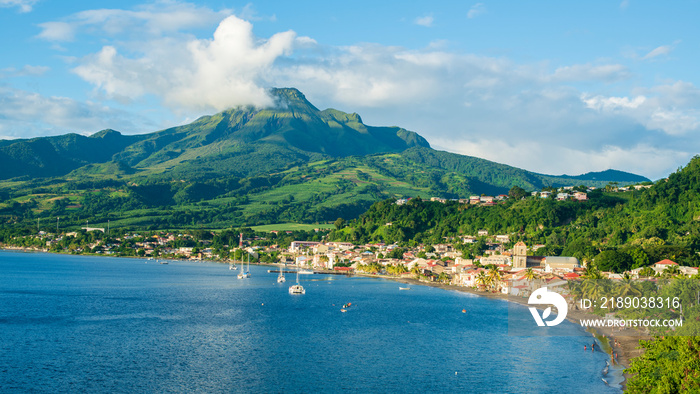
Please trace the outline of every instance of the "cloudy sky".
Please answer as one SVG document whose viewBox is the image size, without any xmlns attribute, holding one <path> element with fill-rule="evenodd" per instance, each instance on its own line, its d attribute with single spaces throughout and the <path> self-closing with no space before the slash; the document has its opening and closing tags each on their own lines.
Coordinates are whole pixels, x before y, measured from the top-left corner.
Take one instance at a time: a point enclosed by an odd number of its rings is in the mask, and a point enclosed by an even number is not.
<svg viewBox="0 0 700 394">
<path fill-rule="evenodd" d="M 442 2 L 367 1 L 328 2 L 299 0 L 293 2 L 169 1 L 141 2 L 130 1 L 0 0 L 0 138 L 26 138 L 75 132 L 87 135 L 108 127 L 127 133 L 146 133 L 189 121 L 237 105 L 269 106 L 271 101 L 266 92 L 269 87 L 297 87 L 320 109 L 331 107 L 360 114 L 367 125 L 398 125 L 422 134 L 434 148 L 480 157 L 542 173 L 571 174 L 615 168 L 659 179 L 687 163 L 700 149 L 700 83 L 697 67 L 700 50 L 700 5 L 697 1 L 663 2 L 634 1 Z"/>
</svg>

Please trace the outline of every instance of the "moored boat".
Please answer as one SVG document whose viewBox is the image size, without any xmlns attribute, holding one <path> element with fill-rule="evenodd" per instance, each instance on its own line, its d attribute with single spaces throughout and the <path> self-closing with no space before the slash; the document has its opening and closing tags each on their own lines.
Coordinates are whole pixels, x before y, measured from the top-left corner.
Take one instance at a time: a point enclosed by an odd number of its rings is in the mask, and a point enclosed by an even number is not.
<svg viewBox="0 0 700 394">
<path fill-rule="evenodd" d="M 292 294 L 305 294 L 305 290 L 302 285 L 297 284 L 292 286 L 289 289 L 289 293 Z"/>
<path fill-rule="evenodd" d="M 305 290 L 303 286 L 299 284 L 299 271 L 297 271 L 296 280 L 296 284 L 291 286 L 289 289 L 289 293 L 292 294 L 305 294 Z"/>
<path fill-rule="evenodd" d="M 282 283 L 286 281 L 286 279 L 284 275 L 284 269 L 281 269 L 280 268 L 279 273 L 277 280 L 278 283 Z M 284 267 L 285 269 L 286 267 L 286 261 Z"/>
</svg>

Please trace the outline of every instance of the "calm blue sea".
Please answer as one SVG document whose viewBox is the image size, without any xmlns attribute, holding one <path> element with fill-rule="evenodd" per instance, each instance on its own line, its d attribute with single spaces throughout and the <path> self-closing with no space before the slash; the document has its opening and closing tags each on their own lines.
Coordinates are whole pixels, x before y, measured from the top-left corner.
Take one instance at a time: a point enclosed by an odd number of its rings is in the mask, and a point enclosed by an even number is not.
<svg viewBox="0 0 700 394">
<path fill-rule="evenodd" d="M 214 392 L 274 393 L 279 392 L 478 392 L 499 393 L 548 392 L 620 392 L 600 380 L 607 354 L 582 351 L 592 338 L 570 322 L 564 322 L 581 336 L 555 337 L 517 337 L 508 335 L 507 302 L 416 285 L 409 291 L 400 291 L 394 281 L 329 275 L 301 275 L 301 281 L 307 291 L 305 295 L 288 295 L 288 288 L 296 278 L 287 274 L 287 283 L 276 284 L 276 274 L 267 272 L 268 267 L 251 267 L 252 278 L 240 281 L 227 265 L 211 263 L 170 262 L 167 266 L 143 260 L 0 251 L 0 392 Z M 346 313 L 340 312 L 343 303 L 353 303 Z"/>
</svg>

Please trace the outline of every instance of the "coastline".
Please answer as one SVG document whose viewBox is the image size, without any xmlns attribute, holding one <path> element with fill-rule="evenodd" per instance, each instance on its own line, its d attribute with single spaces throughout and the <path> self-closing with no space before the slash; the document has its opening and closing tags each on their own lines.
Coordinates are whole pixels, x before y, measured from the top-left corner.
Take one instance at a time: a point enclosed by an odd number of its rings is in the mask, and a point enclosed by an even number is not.
<svg viewBox="0 0 700 394">
<path fill-rule="evenodd" d="M 627 336 L 616 334 L 610 328 L 605 327 L 586 330 L 602 344 L 602 350 L 612 357 L 613 352 L 617 352 L 616 364 L 622 367 L 622 380 L 620 384 L 622 391 L 626 390 L 626 385 L 631 375 L 624 370 L 629 367 L 632 358 L 641 355 L 642 350 L 638 349 L 639 341 L 651 338 L 647 336 Z M 434 282 L 426 282 L 411 278 L 403 278 L 386 275 L 373 275 L 361 273 L 343 274 L 343 275 L 392 280 L 396 282 L 412 285 L 435 287 L 443 290 L 464 292 L 483 297 L 502 300 L 526 306 L 528 305 L 526 298 L 481 291 L 470 288 Z M 569 310 L 566 319 L 576 324 L 580 324 L 580 319 L 600 318 L 600 316 L 578 310 Z M 36 248 L 10 247 L 2 245 L 0 249 L 9 251 L 31 253 L 64 254 L 70 255 L 72 253 L 60 253 Z M 210 262 L 229 265 L 230 261 L 218 260 L 197 260 L 169 258 L 166 260 L 177 261 Z M 99 254 L 81 253 L 77 255 L 100 257 L 121 257 L 141 259 L 147 259 L 147 257 L 137 256 L 110 256 Z M 254 265 L 281 267 L 283 264 L 271 263 L 250 263 Z M 321 271 L 317 274 L 332 274 L 332 271 L 325 272 Z"/>
</svg>

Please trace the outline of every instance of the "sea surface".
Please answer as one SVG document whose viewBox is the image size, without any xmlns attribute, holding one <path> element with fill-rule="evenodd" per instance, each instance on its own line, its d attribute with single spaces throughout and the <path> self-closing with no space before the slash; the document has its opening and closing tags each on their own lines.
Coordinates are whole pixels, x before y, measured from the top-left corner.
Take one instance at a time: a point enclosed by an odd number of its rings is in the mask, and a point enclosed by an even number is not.
<svg viewBox="0 0 700 394">
<path fill-rule="evenodd" d="M 335 275 L 300 275 L 300 282 L 306 289 L 305 295 L 289 295 L 288 288 L 296 277 L 287 273 L 287 283 L 277 284 L 277 274 L 266 272 L 272 267 L 250 266 L 251 278 L 240 280 L 225 264 L 172 261 L 166 265 L 141 259 L 78 256 L 0 251 L 0 392 L 101 392 L 118 393 L 169 392 L 244 393 L 395 392 L 480 393 L 592 393 L 621 392 L 601 381 L 607 354 L 590 351 L 591 336 L 569 321 L 562 323 L 578 336 L 530 337 L 508 335 L 508 307 L 505 301 L 423 286 L 412 286 L 410 291 L 399 291 L 399 283 L 387 280 Z M 340 310 L 345 303 L 352 303 L 345 313 Z"/>
</svg>

